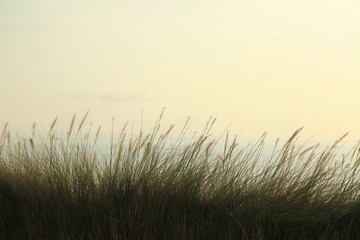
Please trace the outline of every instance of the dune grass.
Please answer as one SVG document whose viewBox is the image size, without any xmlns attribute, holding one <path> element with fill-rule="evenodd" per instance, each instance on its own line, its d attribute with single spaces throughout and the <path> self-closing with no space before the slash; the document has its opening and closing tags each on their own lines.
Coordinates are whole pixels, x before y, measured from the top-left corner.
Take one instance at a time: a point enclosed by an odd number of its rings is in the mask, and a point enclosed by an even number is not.
<svg viewBox="0 0 360 240">
<path fill-rule="evenodd" d="M 342 138 L 319 152 L 319 145 L 307 146 L 297 144 L 300 128 L 282 146 L 276 145 L 272 154 L 263 154 L 266 133 L 257 142 L 244 146 L 239 146 L 237 139 L 230 139 L 228 134 L 224 134 L 225 142 L 219 143 L 219 139 L 211 137 L 210 131 L 215 121 L 211 118 L 200 134 L 188 140 L 186 123 L 179 136 L 174 139 L 172 133 L 174 126 L 162 129 L 161 116 L 149 133 L 139 132 L 138 136 L 127 136 L 129 129 L 125 126 L 121 132 L 112 134 L 107 152 L 103 152 L 97 145 L 100 128 L 93 133 L 89 131 L 84 133 L 82 129 L 87 116 L 85 115 L 77 126 L 73 117 L 67 134 L 61 138 L 55 131 L 56 118 L 45 136 L 39 135 L 34 126 L 31 138 L 20 138 L 14 140 L 7 125 L 3 129 L 0 141 L 0 239 L 249 239 L 360 239 L 360 185 L 359 177 L 360 149 L 358 144 L 347 154 L 337 154 L 337 148 Z M 214 149 L 223 143 L 221 152 Z"/>
</svg>

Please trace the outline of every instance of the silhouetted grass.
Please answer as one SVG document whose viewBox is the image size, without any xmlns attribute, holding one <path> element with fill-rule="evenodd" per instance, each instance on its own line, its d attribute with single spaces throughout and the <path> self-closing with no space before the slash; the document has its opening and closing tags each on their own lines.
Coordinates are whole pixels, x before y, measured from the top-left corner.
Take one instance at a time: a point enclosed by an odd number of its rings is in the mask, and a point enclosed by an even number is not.
<svg viewBox="0 0 360 240">
<path fill-rule="evenodd" d="M 336 154 L 337 146 L 342 138 L 324 150 L 319 151 L 319 145 L 303 146 L 295 143 L 301 128 L 295 132 L 283 146 L 276 146 L 271 155 L 262 154 L 266 133 L 257 142 L 243 147 L 226 134 L 222 152 L 217 152 L 213 149 L 220 143 L 209 134 L 214 121 L 210 119 L 201 133 L 189 141 L 186 136 L 187 123 L 176 140 L 170 140 L 173 126 L 163 131 L 160 126 L 161 116 L 150 133 L 139 132 L 136 137 L 127 137 L 127 127 L 111 138 L 109 152 L 104 153 L 96 146 L 100 128 L 92 138 L 92 132 L 81 132 L 87 115 L 80 122 L 79 126 L 75 126 L 75 115 L 66 136 L 60 138 L 55 132 L 56 119 L 45 137 L 38 134 L 35 129 L 31 138 L 12 140 L 9 128 L 5 125 L 0 140 L 0 239 L 7 239 L 293 239 L 360 239 L 359 169 L 360 149 L 358 144 L 346 155 Z"/>
</svg>

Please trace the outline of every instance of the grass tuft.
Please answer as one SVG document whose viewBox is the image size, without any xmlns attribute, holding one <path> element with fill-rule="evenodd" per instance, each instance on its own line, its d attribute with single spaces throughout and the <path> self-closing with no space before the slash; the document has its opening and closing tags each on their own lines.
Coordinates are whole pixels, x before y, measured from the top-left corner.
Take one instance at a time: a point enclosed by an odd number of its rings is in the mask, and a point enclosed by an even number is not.
<svg viewBox="0 0 360 240">
<path fill-rule="evenodd" d="M 211 117 L 200 134 L 187 137 L 189 118 L 175 140 L 172 135 L 175 125 L 164 129 L 160 125 L 163 115 L 163 111 L 150 132 L 144 133 L 142 128 L 137 136 L 128 136 L 127 123 L 119 134 L 114 133 L 114 124 L 107 153 L 97 146 L 101 128 L 98 127 L 92 139 L 91 126 L 84 136 L 82 129 L 89 113 L 84 115 L 74 133 L 76 114 L 72 119 L 65 138 L 55 134 L 56 117 L 51 126 L 47 138 L 43 138 L 36 132 L 34 123 L 31 138 L 12 140 L 7 123 L 2 130 L 0 141 L 0 239 L 291 239 L 360 239 L 360 186 L 359 182 L 360 144 L 356 144 L 349 153 L 342 155 L 336 154 L 339 144 L 347 134 L 336 140 L 334 144 L 320 151 L 320 145 L 307 146 L 296 143 L 302 128 L 297 129 L 282 147 L 277 140 L 272 153 L 263 153 L 266 137 L 266 132 L 254 143 L 242 146 L 237 142 L 238 137 L 231 138 L 227 129 L 223 132 L 225 140 L 221 151 L 216 150 L 222 137 L 215 139 L 209 134 L 216 120 Z"/>
</svg>

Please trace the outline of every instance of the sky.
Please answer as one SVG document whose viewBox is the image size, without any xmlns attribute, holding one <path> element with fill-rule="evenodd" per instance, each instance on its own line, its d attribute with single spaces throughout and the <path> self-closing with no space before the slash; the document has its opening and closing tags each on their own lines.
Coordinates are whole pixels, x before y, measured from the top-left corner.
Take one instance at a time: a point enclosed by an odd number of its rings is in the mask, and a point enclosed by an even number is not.
<svg viewBox="0 0 360 240">
<path fill-rule="evenodd" d="M 29 130 L 34 122 L 46 130 L 57 115 L 65 128 L 73 114 L 82 115 L 88 111 L 90 120 L 108 130 L 113 117 L 119 126 L 128 121 L 138 124 L 143 113 L 143 125 L 152 125 L 165 106 L 164 124 L 183 125 L 189 116 L 192 128 L 200 130 L 211 115 L 217 119 L 214 129 L 215 134 L 221 133 L 231 121 L 230 132 L 244 138 L 257 139 L 265 131 L 273 138 L 287 138 L 298 128 L 304 126 L 303 137 L 324 140 L 334 140 L 347 132 L 351 132 L 348 138 L 354 140 L 360 139 L 360 29 L 360 0 L 305 0 L 299 1 L 277 0 L 116 0 L 71 0 L 56 1 L 34 0 L 0 0 L 0 125 L 7 123 L 16 130 Z"/>
</svg>

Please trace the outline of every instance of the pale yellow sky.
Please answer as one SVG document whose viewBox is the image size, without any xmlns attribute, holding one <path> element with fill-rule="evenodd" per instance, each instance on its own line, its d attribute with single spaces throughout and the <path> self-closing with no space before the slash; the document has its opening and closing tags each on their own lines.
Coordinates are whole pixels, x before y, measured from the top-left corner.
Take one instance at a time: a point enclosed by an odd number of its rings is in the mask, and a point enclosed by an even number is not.
<svg viewBox="0 0 360 240">
<path fill-rule="evenodd" d="M 320 139 L 335 139 L 347 131 L 351 131 L 350 139 L 360 139 L 360 83 L 360 1 L 350 0 L 307 0 L 299 1 L 277 0 L 228 1 L 220 0 L 162 0 L 92 1 L 80 0 L 48 1 L 0 0 L 0 124 L 7 122 L 18 129 L 30 128 L 33 121 L 46 127 L 57 114 L 68 123 L 73 113 L 81 114 L 90 109 L 90 120 L 107 125 L 113 116 L 121 122 L 139 120 L 143 108 L 145 112 L 145 118 L 151 125 L 163 107 L 167 107 L 165 120 L 182 125 L 188 116 L 192 117 L 195 128 L 201 127 L 211 114 L 218 119 L 215 130 L 219 132 L 232 120 L 231 131 L 245 137 L 256 138 L 265 130 L 272 136 L 288 137 L 297 127 L 305 126 L 304 136 Z"/>
</svg>

